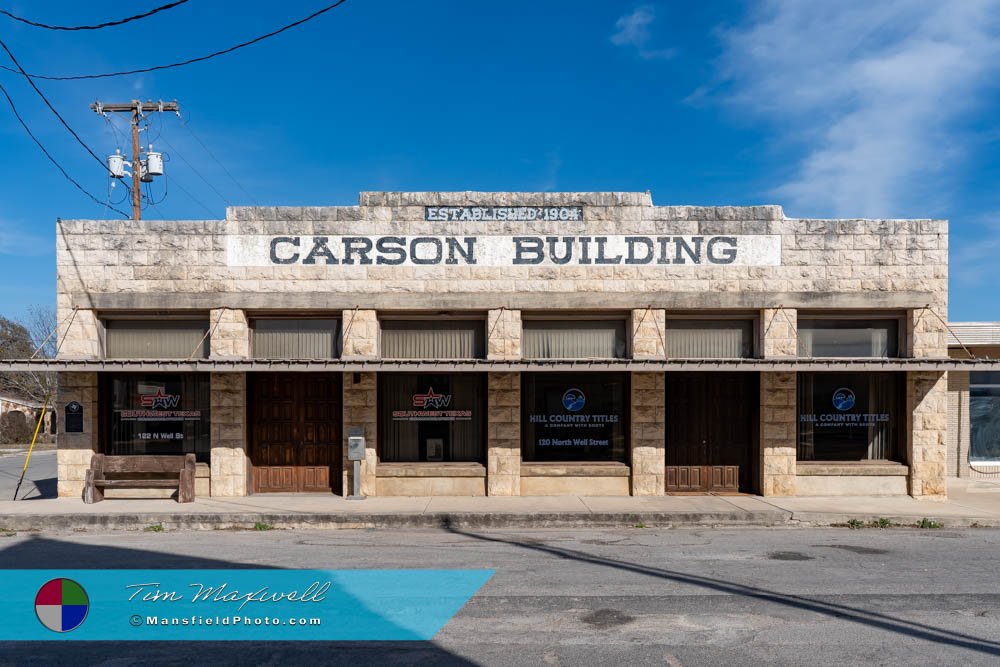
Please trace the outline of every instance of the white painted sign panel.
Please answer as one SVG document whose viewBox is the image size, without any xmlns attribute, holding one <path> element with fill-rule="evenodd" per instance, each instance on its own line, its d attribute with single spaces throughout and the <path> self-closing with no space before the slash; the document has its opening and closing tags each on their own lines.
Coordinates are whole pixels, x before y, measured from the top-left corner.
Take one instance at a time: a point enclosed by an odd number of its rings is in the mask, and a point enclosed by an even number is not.
<svg viewBox="0 0 1000 667">
<path fill-rule="evenodd" d="M 707 265 L 759 266 L 776 266 L 781 264 L 781 235 L 704 235 L 670 236 L 627 235 L 493 236 L 344 236 L 322 235 L 281 236 L 267 235 L 230 235 L 227 239 L 227 262 L 228 266 L 333 265 L 375 265 L 422 266 L 433 265 L 530 266 L 685 265 L 695 267 Z"/>
</svg>

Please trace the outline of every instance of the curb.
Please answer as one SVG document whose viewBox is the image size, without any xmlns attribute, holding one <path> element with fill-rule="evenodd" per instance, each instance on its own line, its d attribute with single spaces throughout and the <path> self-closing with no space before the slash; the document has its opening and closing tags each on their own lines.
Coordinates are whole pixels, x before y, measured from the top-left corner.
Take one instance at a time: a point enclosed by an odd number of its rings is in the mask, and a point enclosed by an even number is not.
<svg viewBox="0 0 1000 667">
<path fill-rule="evenodd" d="M 461 529 L 619 528 L 731 527 L 745 526 L 768 527 L 788 525 L 789 513 L 781 511 L 762 512 L 624 513 L 555 512 L 534 514 L 457 512 L 439 513 L 323 513 L 301 514 L 276 513 L 94 514 L 63 514 L 59 515 L 17 514 L 0 515 L 0 528 L 10 531 L 58 531 L 143 530 L 153 525 L 161 525 L 164 529 L 199 530 L 254 529 L 255 524 L 265 524 L 274 529 Z"/>
<path fill-rule="evenodd" d="M 212 513 L 58 514 L 0 514 L 0 530 L 42 532 L 69 531 L 141 531 L 157 524 L 166 530 L 252 530 L 259 524 L 269 526 L 263 530 L 328 529 L 441 529 L 448 530 L 513 529 L 594 529 L 714 527 L 845 527 L 853 520 L 869 525 L 888 518 L 894 528 L 913 527 L 926 517 L 845 514 L 806 512 L 797 513 L 776 510 L 753 512 L 648 512 L 594 513 L 588 512 L 508 513 L 447 512 L 441 513 L 250 513 L 246 512 Z M 961 517 L 938 517 L 927 515 L 927 519 L 937 522 L 943 528 L 1000 528 L 1000 519 L 967 516 Z"/>
</svg>

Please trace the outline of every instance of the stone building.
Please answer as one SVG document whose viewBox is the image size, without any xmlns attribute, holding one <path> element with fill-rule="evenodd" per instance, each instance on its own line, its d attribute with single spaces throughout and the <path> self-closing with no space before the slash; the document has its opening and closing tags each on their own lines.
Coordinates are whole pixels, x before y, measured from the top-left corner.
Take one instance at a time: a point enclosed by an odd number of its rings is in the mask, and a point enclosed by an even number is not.
<svg viewBox="0 0 1000 667">
<path fill-rule="evenodd" d="M 948 439 L 947 472 L 950 477 L 1000 478 L 1000 366 L 992 370 L 953 370 L 948 373 Z M 1000 322 L 964 322 L 950 324 L 948 341 L 950 357 L 957 359 L 1000 360 Z"/>
<path fill-rule="evenodd" d="M 19 432 L 34 427 L 42 407 L 38 402 L 4 391 L 0 396 L 0 443 L 8 442 L 11 438 L 1 430 L 8 427 L 9 423 L 5 416 L 15 412 L 19 414 L 18 420 L 24 423 Z M 43 433 L 44 431 L 45 424 L 43 424 Z"/>
<path fill-rule="evenodd" d="M 359 481 L 365 495 L 659 495 L 678 492 L 779 495 L 904 494 L 936 500 L 945 497 L 948 370 L 971 362 L 947 359 L 947 221 L 938 220 L 824 220 L 787 218 L 779 206 L 731 207 L 654 206 L 648 193 L 364 192 L 357 206 L 229 208 L 225 221 L 60 221 L 58 225 L 58 315 L 64 338 L 60 359 L 60 406 L 75 405 L 77 419 L 62 426 L 58 454 L 58 494 L 79 497 L 91 454 L 196 453 L 199 463 L 198 495 L 231 496 L 278 491 L 344 493 L 353 481 L 344 443 L 352 430 L 367 442 Z"/>
</svg>

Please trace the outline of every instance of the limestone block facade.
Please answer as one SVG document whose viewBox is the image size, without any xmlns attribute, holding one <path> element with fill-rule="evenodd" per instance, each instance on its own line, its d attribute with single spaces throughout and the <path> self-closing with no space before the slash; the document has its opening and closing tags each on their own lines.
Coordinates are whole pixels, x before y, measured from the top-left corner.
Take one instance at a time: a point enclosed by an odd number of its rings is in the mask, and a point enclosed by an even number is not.
<svg viewBox="0 0 1000 667">
<path fill-rule="evenodd" d="M 655 206 L 649 193 L 363 192 L 353 207 L 232 207 L 225 220 L 136 222 L 61 220 L 57 226 L 58 316 L 65 339 L 60 355 L 65 360 L 104 360 L 108 316 L 155 322 L 160 316 L 204 323 L 210 346 L 203 366 L 172 364 L 62 374 L 60 406 L 75 400 L 85 407 L 85 432 L 59 435 L 59 494 L 78 496 L 91 453 L 105 450 L 100 422 L 119 419 L 119 407 L 101 404 L 98 389 L 116 373 L 166 373 L 180 382 L 199 374 L 210 374 L 211 445 L 199 454 L 210 472 L 212 496 L 251 494 L 255 470 L 264 465 L 255 446 L 250 385 L 264 373 L 334 373 L 342 380 L 336 416 L 303 397 L 291 396 L 273 433 L 284 432 L 288 478 L 307 489 L 316 466 L 300 459 L 316 420 L 339 420 L 332 491 L 347 493 L 354 479 L 345 444 L 353 427 L 367 439 L 360 486 L 364 495 L 418 494 L 505 495 L 602 492 L 659 495 L 680 490 L 667 484 L 666 455 L 686 447 L 678 478 L 693 489 L 784 495 L 845 490 L 943 498 L 946 454 L 947 379 L 943 371 L 907 370 L 906 360 L 947 358 L 947 221 L 938 220 L 832 220 L 787 218 L 780 206 L 723 207 Z M 880 370 L 857 371 L 823 354 L 800 355 L 804 322 L 897 322 L 899 343 Z M 433 322 L 469 320 L 480 322 L 483 350 L 464 358 L 452 356 L 462 333 L 452 326 L 445 351 L 404 362 L 382 358 L 380 320 L 388 316 Z M 252 360 L 255 322 L 269 318 L 337 321 L 336 352 L 323 359 Z M 866 452 L 838 450 L 834 429 L 804 428 L 881 401 L 866 429 L 898 422 L 898 443 L 873 439 Z M 724 372 L 749 373 L 753 404 L 739 443 L 724 442 L 709 411 L 726 411 Z M 683 364 L 667 354 L 675 319 L 694 323 L 690 341 L 712 340 L 705 357 Z M 691 411 L 669 411 L 667 386 L 673 372 L 683 377 Z M 538 321 L 561 320 L 570 334 L 539 330 Z M 287 344 L 315 341 L 328 333 L 312 328 Z M 747 323 L 724 334 L 708 320 Z M 173 446 L 154 429 L 151 437 L 164 452 Z M 859 460 L 822 460 L 822 451 Z M 171 393 L 142 400 L 175 401 Z"/>
<path fill-rule="evenodd" d="M 246 407 L 246 379 L 243 374 L 213 373 L 211 377 L 211 474 L 210 495 L 220 497 L 247 496 L 248 463 L 247 454 Z"/>
</svg>

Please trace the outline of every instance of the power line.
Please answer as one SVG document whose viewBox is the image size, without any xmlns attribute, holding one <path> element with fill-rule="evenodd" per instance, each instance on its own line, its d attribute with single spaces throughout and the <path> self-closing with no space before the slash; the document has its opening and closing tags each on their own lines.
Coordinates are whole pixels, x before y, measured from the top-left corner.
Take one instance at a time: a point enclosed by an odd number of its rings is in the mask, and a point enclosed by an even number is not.
<svg viewBox="0 0 1000 667">
<path fill-rule="evenodd" d="M 132 70 L 95 74 L 64 76 L 54 76 L 24 73 L 25 76 L 35 79 L 63 81 L 104 78 L 145 73 L 180 67 L 207 60 L 224 55 L 257 43 L 310 21 L 344 4 L 347 0 L 340 0 L 319 10 L 308 16 L 270 32 L 253 39 L 213 53 L 179 62 Z M 0 66 L 1 70 L 15 71 L 4 66 Z"/>
<path fill-rule="evenodd" d="M 220 193 L 218 189 L 202 175 L 200 171 L 172 146 L 166 138 L 159 139 L 171 150 L 172 154 L 176 155 L 219 197 L 227 206 L 232 204 L 224 195 Z"/>
<path fill-rule="evenodd" d="M 171 179 L 169 175 L 165 174 L 164 177 L 168 183 L 172 182 L 184 194 L 195 203 L 199 205 L 207 211 L 210 215 L 214 216 L 214 212 L 207 206 L 195 197 L 177 181 Z"/>
<path fill-rule="evenodd" d="M 104 160 L 97 156 L 95 152 L 87 145 L 60 114 L 44 94 L 37 86 L 21 66 L 13 54 L 1 38 L 0 45 L 10 58 L 20 72 L 26 79 L 30 85 L 41 98 L 51 111 L 76 140 L 101 166 L 104 171 L 108 170 Z"/>
<path fill-rule="evenodd" d="M 128 214 L 109 204 L 111 203 L 101 201 L 88 191 L 74 179 L 70 175 L 48 151 L 33 133 L 18 111 L 12 99 L 4 86 L 0 83 L 0 90 L 3 94 L 11 108 L 16 118 L 19 122 L 24 130 L 49 160 L 62 174 L 71 183 L 79 190 L 100 206 L 105 206 L 118 213 L 126 219 L 129 218 Z"/>
<path fill-rule="evenodd" d="M 247 191 L 228 169 L 211 151 L 208 147 L 194 132 L 190 127 L 190 123 L 181 118 L 182 125 L 191 135 L 195 140 L 205 151 L 223 170 L 236 185 L 255 205 L 259 205 L 254 196 Z"/>
<path fill-rule="evenodd" d="M 81 26 L 61 26 L 51 25 L 33 21 L 17 16 L 6 10 L 0 9 L 0 14 L 4 15 L 16 21 L 35 27 L 59 31 L 77 31 L 96 30 L 108 27 L 116 26 L 142 19 L 186 3 L 189 0 L 178 0 L 156 8 L 144 13 L 114 21 L 107 22 L 95 25 Z"/>
</svg>

